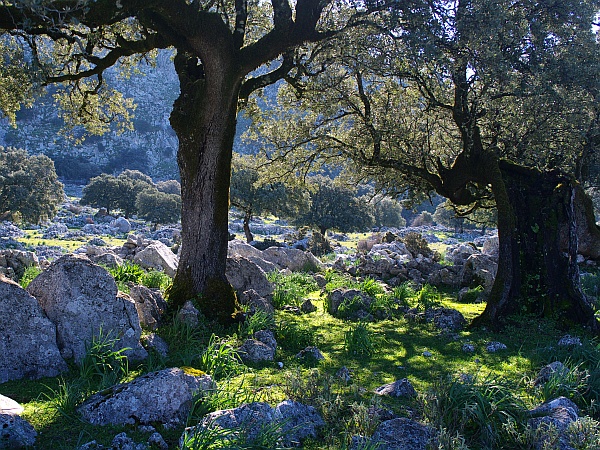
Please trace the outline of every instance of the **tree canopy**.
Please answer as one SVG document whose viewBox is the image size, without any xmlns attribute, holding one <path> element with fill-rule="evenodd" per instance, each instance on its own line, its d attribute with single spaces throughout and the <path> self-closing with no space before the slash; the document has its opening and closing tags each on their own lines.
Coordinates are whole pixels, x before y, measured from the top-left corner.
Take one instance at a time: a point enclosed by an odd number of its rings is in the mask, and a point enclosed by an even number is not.
<svg viewBox="0 0 600 450">
<path fill-rule="evenodd" d="M 43 155 L 29 155 L 26 150 L 0 147 L 0 220 L 10 219 L 20 221 L 28 222 L 36 224 L 43 220 L 51 219 L 56 213 L 59 205 L 64 199 L 63 185 L 59 182 L 51 159 Z"/>
</svg>

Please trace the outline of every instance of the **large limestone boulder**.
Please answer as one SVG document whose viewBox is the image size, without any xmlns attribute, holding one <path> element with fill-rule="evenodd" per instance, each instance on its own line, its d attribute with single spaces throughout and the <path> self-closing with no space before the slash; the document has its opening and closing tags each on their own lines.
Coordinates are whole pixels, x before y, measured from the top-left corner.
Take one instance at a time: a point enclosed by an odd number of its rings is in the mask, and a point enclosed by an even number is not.
<svg viewBox="0 0 600 450">
<path fill-rule="evenodd" d="M 14 277 L 21 277 L 27 268 L 33 266 L 39 266 L 39 261 L 36 255 L 32 252 L 13 249 L 6 249 L 4 250 L 0 250 L 0 274 L 3 274 L 11 278 Z"/>
<path fill-rule="evenodd" d="M 4 414 L 19 415 L 23 413 L 24 409 L 19 403 L 6 396 L 0 395 L 0 414 Z"/>
<path fill-rule="evenodd" d="M 383 422 L 378 426 L 370 440 L 371 444 L 376 445 L 379 450 L 426 450 L 434 433 L 433 429 L 417 422 L 406 418 L 396 418 Z M 353 439 L 353 445 L 351 449 L 355 450 L 359 448 L 359 442 Z M 363 445 L 367 442 L 362 442 Z"/>
<path fill-rule="evenodd" d="M 0 275 L 0 383 L 15 379 L 29 378 L 33 379 L 55 376 L 68 369 L 66 364 L 60 354 L 57 344 L 56 327 L 45 315 L 37 300 L 24 290 L 16 283 Z"/>
<path fill-rule="evenodd" d="M 227 258 L 226 271 L 226 276 L 229 282 L 236 291 L 239 297 L 246 291 L 253 289 L 260 297 L 266 297 L 271 295 L 273 291 L 273 286 L 268 280 L 264 271 L 258 265 L 243 257 L 237 256 Z"/>
<path fill-rule="evenodd" d="M 47 316 L 56 326 L 58 348 L 65 359 L 74 358 L 77 363 L 84 357 L 87 345 L 97 336 L 101 334 L 115 340 L 115 349 L 129 348 L 124 354 L 135 360 L 145 359 L 147 353 L 140 344 L 141 328 L 134 302 L 127 295 L 117 295 L 117 287 L 113 278 L 105 269 L 92 263 L 87 257 L 80 255 L 66 255 L 54 262 L 28 286 L 27 291 L 37 299 Z"/>
<path fill-rule="evenodd" d="M 185 423 L 192 406 L 194 397 L 203 391 L 215 389 L 216 386 L 209 375 L 198 376 L 187 374 L 180 368 L 170 368 L 144 375 L 129 383 L 121 384 L 93 395 L 80 406 L 78 410 L 84 420 L 95 425 L 150 425 L 161 424 L 175 426 Z"/>
<path fill-rule="evenodd" d="M 318 268 L 322 266 L 322 264 L 312 253 L 293 248 L 273 247 L 269 247 L 262 252 L 264 259 L 276 265 L 282 269 L 288 269 L 292 271 L 300 271 L 308 269 Z"/>
<path fill-rule="evenodd" d="M 251 261 L 257 265 L 266 273 L 279 270 L 279 267 L 272 262 L 266 261 L 262 251 L 240 240 L 233 240 L 228 242 L 228 256 L 230 257 L 241 256 Z"/>
<path fill-rule="evenodd" d="M 177 270 L 178 262 L 177 256 L 166 245 L 159 241 L 152 241 L 150 244 L 136 254 L 134 258 L 134 262 L 147 269 L 151 269 L 162 270 L 171 277 L 174 277 Z"/>
</svg>

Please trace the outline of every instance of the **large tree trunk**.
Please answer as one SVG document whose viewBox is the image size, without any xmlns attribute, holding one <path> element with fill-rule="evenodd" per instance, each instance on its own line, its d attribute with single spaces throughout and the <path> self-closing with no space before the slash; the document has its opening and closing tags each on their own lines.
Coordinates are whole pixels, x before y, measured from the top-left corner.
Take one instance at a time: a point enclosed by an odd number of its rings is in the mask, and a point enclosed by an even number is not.
<svg viewBox="0 0 600 450">
<path fill-rule="evenodd" d="M 496 327 L 502 324 L 508 316 L 516 314 L 529 314 L 556 319 L 562 326 L 583 325 L 597 332 L 600 328 L 591 306 L 579 287 L 579 272 L 577 264 L 577 224 L 575 218 L 575 204 L 576 184 L 567 177 L 556 172 L 545 172 L 501 162 L 494 173 L 489 173 L 498 208 L 499 258 L 498 272 L 485 311 L 474 321 L 475 325 L 484 323 Z M 561 229 L 568 230 L 567 249 L 561 248 Z"/>
<path fill-rule="evenodd" d="M 232 152 L 236 121 L 239 81 L 234 72 L 229 72 L 225 63 L 220 66 L 221 73 L 208 79 L 201 68 L 195 65 L 196 58 L 177 54 L 175 65 L 180 79 L 181 93 L 175 104 L 171 117 L 171 123 L 179 139 L 178 160 L 181 177 L 182 209 L 182 242 L 179 265 L 168 298 L 176 308 L 182 305 L 189 299 L 195 299 L 206 316 L 224 322 L 230 322 L 239 311 L 236 296 L 225 275 L 227 257 L 229 192 Z"/>
</svg>

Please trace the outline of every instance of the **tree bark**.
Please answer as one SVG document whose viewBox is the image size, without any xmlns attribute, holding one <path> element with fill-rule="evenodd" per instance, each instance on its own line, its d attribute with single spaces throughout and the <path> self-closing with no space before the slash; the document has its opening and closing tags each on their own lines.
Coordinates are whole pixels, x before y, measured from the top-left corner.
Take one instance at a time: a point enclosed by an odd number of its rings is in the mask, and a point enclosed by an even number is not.
<svg viewBox="0 0 600 450">
<path fill-rule="evenodd" d="M 182 209 L 182 242 L 179 265 L 169 296 L 170 301 L 174 307 L 181 307 L 187 300 L 195 299 L 204 314 L 223 323 L 231 322 L 240 311 L 235 293 L 225 276 L 227 255 L 229 194 L 232 151 L 235 129 L 240 79 L 227 61 L 222 61 L 218 68 L 222 73 L 209 79 L 195 63 L 196 58 L 178 54 L 175 64 L 180 81 L 181 93 L 175 103 L 171 118 L 171 123 L 179 139 L 178 160 L 181 177 Z"/>
<path fill-rule="evenodd" d="M 250 228 L 249 223 L 252 217 L 252 215 L 248 213 L 247 212 L 244 216 L 243 223 L 243 227 L 246 239 L 248 243 L 252 242 L 254 239 L 253 235 L 251 232 Z"/>
<path fill-rule="evenodd" d="M 600 327 L 590 303 L 580 289 L 577 261 L 577 227 L 575 205 L 577 186 L 573 180 L 557 172 L 545 172 L 508 163 L 499 162 L 495 171 L 488 171 L 498 210 L 499 262 L 497 275 L 485 311 L 474 321 L 473 325 L 485 324 L 495 327 L 502 325 L 510 315 L 525 314 L 555 319 L 561 326 L 583 325 L 598 333 Z M 561 229 L 568 230 L 567 249 L 561 248 Z"/>
</svg>

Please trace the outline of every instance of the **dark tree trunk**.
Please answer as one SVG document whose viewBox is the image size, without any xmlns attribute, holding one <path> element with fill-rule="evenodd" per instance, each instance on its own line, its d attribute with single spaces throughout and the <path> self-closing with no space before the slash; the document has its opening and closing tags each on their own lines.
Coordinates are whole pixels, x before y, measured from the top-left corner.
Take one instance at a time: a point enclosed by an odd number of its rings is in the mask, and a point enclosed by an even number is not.
<svg viewBox="0 0 600 450">
<path fill-rule="evenodd" d="M 252 217 L 251 213 L 246 213 L 244 216 L 243 223 L 243 227 L 245 236 L 248 243 L 252 242 L 254 239 L 253 235 L 251 232 L 250 228 L 249 223 Z"/>
<path fill-rule="evenodd" d="M 231 321 L 239 311 L 236 295 L 225 275 L 227 257 L 229 193 L 232 152 L 236 121 L 239 79 L 225 60 L 211 69 L 221 71 L 210 78 L 204 76 L 203 69 L 195 64 L 198 59 L 177 53 L 175 66 L 180 79 L 181 93 L 175 103 L 171 118 L 171 123 L 179 139 L 178 160 L 181 177 L 182 215 L 182 244 L 178 269 L 169 296 L 173 307 L 181 307 L 188 299 L 196 299 L 203 313 L 224 323 Z"/>
<path fill-rule="evenodd" d="M 545 172 L 501 162 L 494 174 L 489 172 L 498 209 L 499 257 L 498 272 L 485 311 L 474 321 L 474 325 L 485 323 L 495 327 L 501 325 L 508 316 L 516 314 L 532 314 L 539 317 L 555 318 L 562 326 L 582 325 L 589 327 L 596 332 L 600 329 L 592 308 L 579 286 L 579 272 L 577 264 L 577 224 L 575 218 L 575 201 L 576 185 L 567 177 L 556 172 Z M 567 249 L 561 248 L 561 229 L 568 230 Z"/>
</svg>

